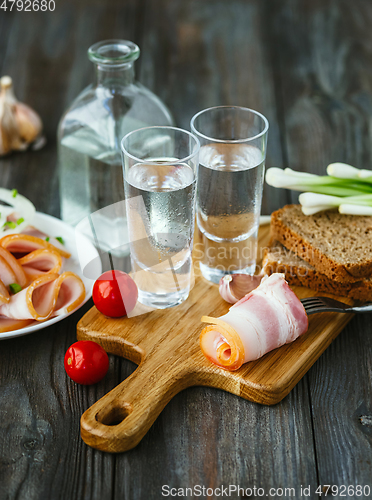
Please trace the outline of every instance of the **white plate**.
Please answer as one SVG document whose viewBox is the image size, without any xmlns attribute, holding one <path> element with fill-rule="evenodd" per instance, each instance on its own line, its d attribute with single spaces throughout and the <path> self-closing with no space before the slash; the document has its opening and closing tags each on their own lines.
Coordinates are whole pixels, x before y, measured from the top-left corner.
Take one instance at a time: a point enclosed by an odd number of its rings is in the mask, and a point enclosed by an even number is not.
<svg viewBox="0 0 372 500">
<path fill-rule="evenodd" d="M 79 261 L 75 240 L 75 229 L 59 219 L 49 215 L 38 212 L 36 212 L 32 225 L 52 237 L 61 236 L 65 244 L 66 250 L 71 253 L 71 257 L 65 260 L 61 272 L 67 271 L 71 271 L 77 274 L 83 280 L 86 290 L 86 295 L 84 300 L 80 306 L 68 314 L 56 317 L 43 322 L 35 322 L 26 327 L 8 332 L 0 333 L 0 340 L 12 338 L 26 335 L 47 327 L 60 321 L 72 314 L 88 301 L 92 294 L 92 290 L 94 281 L 83 276 Z M 85 248 L 79 248 L 89 255 L 93 259 L 99 256 L 97 250 L 87 238 L 79 236 L 79 245 Z"/>
</svg>

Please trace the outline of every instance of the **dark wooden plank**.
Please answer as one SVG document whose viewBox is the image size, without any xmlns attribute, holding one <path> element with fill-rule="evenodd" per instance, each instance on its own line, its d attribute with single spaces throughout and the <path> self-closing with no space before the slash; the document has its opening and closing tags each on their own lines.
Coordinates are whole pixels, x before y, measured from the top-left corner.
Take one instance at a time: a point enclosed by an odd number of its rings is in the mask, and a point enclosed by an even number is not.
<svg viewBox="0 0 372 500">
<path fill-rule="evenodd" d="M 93 499 L 111 498 L 113 494 L 115 457 L 89 448 L 81 441 L 79 421 L 82 412 L 134 370 L 130 362 L 111 358 L 108 376 L 95 387 L 81 387 L 69 380 L 64 371 L 63 360 L 65 351 L 76 339 L 76 323 L 91 305 L 91 301 L 81 310 L 62 322 L 32 335 L 0 342 L 0 367 L 0 497 L 10 499 L 66 498 Z M 98 1 L 56 2 L 56 11 L 51 13 L 34 13 L 1 14 L 0 31 L 0 61 L 1 73 L 12 75 L 18 98 L 34 107 L 43 118 L 48 144 L 42 151 L 19 153 L 0 159 L 0 185 L 11 188 L 15 187 L 34 202 L 38 210 L 55 215 L 59 214 L 58 184 L 56 166 L 56 131 L 58 122 L 65 108 L 80 91 L 93 80 L 94 70 L 86 55 L 89 46 L 100 39 L 121 38 L 135 39 L 140 7 L 137 1 L 112 1 L 108 6 Z"/>
<path fill-rule="evenodd" d="M 319 472 L 319 480 L 321 484 L 342 485 L 367 485 L 371 487 L 372 481 L 372 403 L 372 354 L 370 346 L 372 345 L 372 317 L 357 316 L 345 329 L 340 336 L 323 355 L 320 362 L 309 374 L 312 407 Z M 336 498 L 342 498 L 340 491 Z"/>
<path fill-rule="evenodd" d="M 0 410 L 1 416 L 0 449 L 0 474 L 2 478 L 0 485 L 0 497 L 5 498 L 85 498 L 81 492 L 90 487 L 95 490 L 96 495 L 90 494 L 87 498 L 103 498 L 99 494 L 104 487 L 106 495 L 112 487 L 113 457 L 109 455 L 96 457 L 92 450 L 86 450 L 79 438 L 79 416 L 85 407 L 116 385 L 118 373 L 117 360 L 112 359 L 108 376 L 103 382 L 92 388 L 87 389 L 77 385 L 67 379 L 63 365 L 63 354 L 67 348 L 75 339 L 75 326 L 80 314 L 80 310 L 65 321 L 43 331 L 18 339 L 2 341 L 0 354 L 1 372 Z M 94 472 L 93 459 L 100 465 L 102 479 L 89 482 L 88 477 Z"/>
<path fill-rule="evenodd" d="M 370 3 L 360 0 L 352 3 L 329 1 L 315 1 L 297 2 L 289 0 L 276 5 L 271 17 L 273 46 L 277 48 L 275 61 L 276 69 L 280 77 L 284 114 L 286 146 L 289 166 L 294 169 L 323 174 L 329 162 L 344 161 L 360 168 L 371 168 L 370 122 L 372 99 L 372 79 L 368 69 L 372 56 L 370 26 L 372 7 Z M 371 317 L 367 315 L 355 318 L 335 341 L 309 372 L 309 380 L 319 484 L 343 485 L 372 484 L 372 456 L 370 424 L 371 410 L 371 351 L 370 347 Z M 296 203 L 298 193 L 292 193 L 292 198 Z M 267 8 L 271 10 L 273 4 L 268 2 Z"/>
<path fill-rule="evenodd" d="M 303 380 L 281 404 L 269 408 L 260 406 L 213 389 L 194 388 L 177 395 L 168 405 L 140 444 L 134 449 L 117 457 L 116 466 L 115 497 L 129 499 L 160 498 L 162 485 L 187 488 L 198 484 L 216 488 L 222 484 L 239 484 L 244 487 L 262 486 L 267 487 L 290 486 L 299 488 L 301 484 L 316 484 L 316 473 L 307 385 Z M 170 107 L 179 126 L 189 129 L 189 120 L 196 111 L 209 106 L 223 104 L 237 104 L 251 107 L 264 113 L 270 121 L 268 165 L 285 166 L 280 141 L 278 114 L 271 64 L 272 55 L 270 41 L 264 33 L 266 26 L 266 13 L 258 1 L 150 1 L 146 3 L 142 48 L 140 80 L 162 98 Z M 286 194 L 277 190 L 267 191 L 264 204 L 266 212 L 285 202 Z M 125 481 L 118 480 L 125 473 Z M 130 463 L 130 476 L 126 470 Z"/>
<path fill-rule="evenodd" d="M 280 110 L 277 106 L 276 86 L 272 69 L 271 43 L 266 32 L 266 19 L 257 1 L 236 0 L 229 2 L 210 0 L 200 2 L 196 0 L 184 1 L 177 0 L 171 1 L 164 0 L 157 2 L 149 0 L 147 4 L 142 49 L 140 80 L 164 100 L 169 106 L 174 115 L 177 126 L 190 130 L 190 120 L 194 114 L 204 108 L 220 105 L 238 105 L 248 107 L 261 112 L 268 118 L 270 125 L 266 166 L 286 167 L 286 159 L 282 150 L 280 132 Z M 289 199 L 288 194 L 265 185 L 262 211 L 263 215 L 270 213 Z"/>
<path fill-rule="evenodd" d="M 369 66 L 370 50 L 368 23 L 372 17 L 366 0 L 349 5 L 345 2 L 296 2 L 288 0 L 275 7 L 272 2 L 240 1 L 186 1 L 110 2 L 109 6 L 97 1 L 58 4 L 56 13 L 46 14 L 1 16 L 0 23 L 0 63 L 3 74 L 10 73 L 14 78 L 18 97 L 33 105 L 43 116 L 49 141 L 48 147 L 37 153 L 18 154 L 0 161 L 0 185 L 17 188 L 33 200 L 39 210 L 58 215 L 55 138 L 56 126 L 64 108 L 90 80 L 91 69 L 85 53 L 89 44 L 102 38 L 121 37 L 136 40 L 142 48 L 139 78 L 169 104 L 180 126 L 187 128 L 192 114 L 202 108 L 223 103 L 243 104 L 262 111 L 270 120 L 268 166 L 288 166 L 320 172 L 326 163 L 339 158 L 363 167 L 371 161 L 367 119 L 371 109 Z M 67 380 L 63 368 L 63 353 L 75 338 L 75 325 L 83 310 L 66 321 L 31 336 L 1 343 L 0 360 L 1 399 L 0 464 L 0 495 L 9 498 L 159 498 L 162 484 L 185 487 L 200 484 L 212 486 L 237 482 L 242 486 L 284 487 L 351 480 L 368 481 L 370 454 L 370 352 L 363 348 L 370 323 L 361 317 L 354 321 L 313 368 L 309 380 L 314 421 L 310 419 L 307 382 L 301 382 L 281 404 L 271 408 L 261 407 L 219 391 L 196 388 L 183 392 L 170 403 L 138 448 L 116 458 L 87 448 L 78 437 L 80 413 L 132 371 L 133 365 L 112 359 L 108 378 L 95 388 L 82 388 Z M 283 191 L 267 190 L 264 202 L 265 213 L 283 204 L 290 197 Z M 311 427 L 314 423 L 319 475 L 316 479 Z M 286 138 L 286 150 L 280 147 Z M 350 385 L 350 373 L 355 375 Z"/>
</svg>

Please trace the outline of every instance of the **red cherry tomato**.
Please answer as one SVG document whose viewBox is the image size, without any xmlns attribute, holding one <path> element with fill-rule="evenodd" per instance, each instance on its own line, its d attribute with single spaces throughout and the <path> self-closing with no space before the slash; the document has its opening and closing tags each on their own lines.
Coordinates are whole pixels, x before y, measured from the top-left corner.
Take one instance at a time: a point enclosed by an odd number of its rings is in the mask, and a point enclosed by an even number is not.
<svg viewBox="0 0 372 500">
<path fill-rule="evenodd" d="M 136 285 L 132 278 L 127 274 L 118 270 L 104 272 L 96 281 L 93 287 L 92 297 L 95 305 L 100 312 L 106 316 L 111 317 L 121 317 L 131 312 L 135 307 L 138 297 L 138 290 Z"/>
<path fill-rule="evenodd" d="M 92 341 L 78 341 L 70 346 L 65 355 L 64 361 L 64 365 L 66 372 L 71 379 L 80 384 L 89 385 L 99 382 L 106 374 L 108 370 L 109 364 L 108 356 L 104 349 L 98 344 Z"/>
</svg>

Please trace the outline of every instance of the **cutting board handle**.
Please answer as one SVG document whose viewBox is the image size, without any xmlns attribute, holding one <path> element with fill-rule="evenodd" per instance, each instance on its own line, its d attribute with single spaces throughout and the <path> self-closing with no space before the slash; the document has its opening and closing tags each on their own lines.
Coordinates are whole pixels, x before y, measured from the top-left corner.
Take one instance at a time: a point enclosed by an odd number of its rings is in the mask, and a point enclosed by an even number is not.
<svg viewBox="0 0 372 500">
<path fill-rule="evenodd" d="M 85 443 L 100 450 L 110 452 L 122 452 L 135 447 L 147 432 L 157 417 L 172 397 L 186 386 L 173 370 L 160 370 L 151 359 L 145 359 L 132 375 L 131 375 L 87 410 L 81 417 L 81 436 Z"/>
</svg>

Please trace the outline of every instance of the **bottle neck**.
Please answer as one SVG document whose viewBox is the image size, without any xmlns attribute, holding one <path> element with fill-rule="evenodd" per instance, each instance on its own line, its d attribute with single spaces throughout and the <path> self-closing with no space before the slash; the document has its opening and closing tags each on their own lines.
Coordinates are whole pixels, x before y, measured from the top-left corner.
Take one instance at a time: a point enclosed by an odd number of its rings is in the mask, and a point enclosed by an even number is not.
<svg viewBox="0 0 372 500">
<path fill-rule="evenodd" d="M 134 82 L 134 66 L 132 62 L 131 62 L 119 67 L 108 67 L 105 65 L 96 65 L 96 86 L 114 87 L 119 86 L 128 85 Z"/>
</svg>

